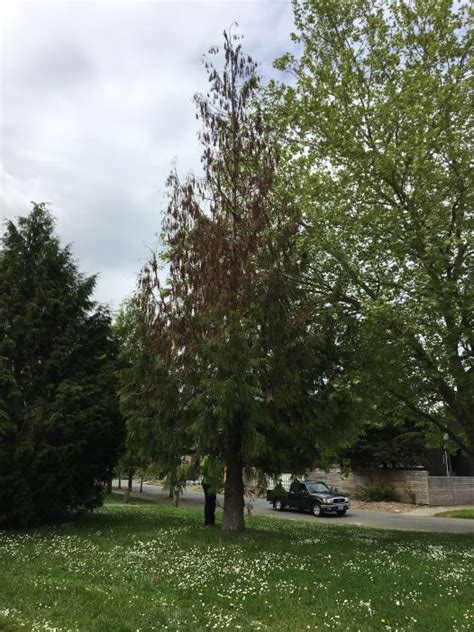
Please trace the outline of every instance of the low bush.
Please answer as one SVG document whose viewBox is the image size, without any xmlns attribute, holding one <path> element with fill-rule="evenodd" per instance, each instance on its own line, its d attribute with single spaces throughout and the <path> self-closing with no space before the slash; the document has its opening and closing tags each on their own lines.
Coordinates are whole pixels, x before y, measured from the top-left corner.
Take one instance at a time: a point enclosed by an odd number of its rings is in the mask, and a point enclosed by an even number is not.
<svg viewBox="0 0 474 632">
<path fill-rule="evenodd" d="M 269 490 L 268 495 L 268 500 L 271 501 L 275 500 L 277 498 L 285 498 L 288 496 L 288 492 L 283 487 L 281 483 L 278 483 L 274 488 L 273 490 Z"/>
<path fill-rule="evenodd" d="M 391 487 L 386 486 L 382 484 L 378 485 L 374 484 L 372 485 L 368 485 L 360 486 L 357 490 L 357 496 L 360 500 L 376 502 L 383 501 L 391 502 L 395 501 L 399 501 L 399 497 L 396 491 Z"/>
</svg>

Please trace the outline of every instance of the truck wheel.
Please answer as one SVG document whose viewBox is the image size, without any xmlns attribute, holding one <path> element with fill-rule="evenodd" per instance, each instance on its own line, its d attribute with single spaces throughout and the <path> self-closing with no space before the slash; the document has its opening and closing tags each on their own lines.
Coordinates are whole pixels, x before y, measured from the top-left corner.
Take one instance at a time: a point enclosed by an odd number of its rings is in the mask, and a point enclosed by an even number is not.
<svg viewBox="0 0 474 632">
<path fill-rule="evenodd" d="M 284 509 L 284 505 L 281 499 L 277 498 L 274 502 L 273 505 L 274 509 L 278 511 L 283 511 Z"/>
<path fill-rule="evenodd" d="M 313 514 L 315 517 L 319 517 L 322 516 L 322 513 L 320 505 L 318 503 L 314 503 L 311 508 L 311 510 Z"/>
</svg>

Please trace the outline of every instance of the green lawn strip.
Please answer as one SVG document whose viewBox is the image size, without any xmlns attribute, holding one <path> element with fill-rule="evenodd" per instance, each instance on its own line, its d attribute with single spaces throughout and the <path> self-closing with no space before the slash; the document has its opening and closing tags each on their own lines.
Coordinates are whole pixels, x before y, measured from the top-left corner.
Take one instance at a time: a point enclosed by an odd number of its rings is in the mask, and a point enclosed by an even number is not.
<svg viewBox="0 0 474 632">
<path fill-rule="evenodd" d="M 436 517 L 446 517 L 455 518 L 474 519 L 474 508 L 472 509 L 463 509 L 448 511 L 436 514 Z"/>
<path fill-rule="evenodd" d="M 120 631 L 233 629 L 289 631 L 311 629 L 364 630 L 470 630 L 474 628 L 471 588 L 474 578 L 473 536 L 382 531 L 308 523 L 298 523 L 263 517 L 252 517 L 244 534 L 223 534 L 219 528 L 203 528 L 201 510 L 160 507 L 151 503 L 121 504 L 113 501 L 74 525 L 14 533 L 0 532 L 0 631 L 53 629 L 95 632 Z"/>
</svg>

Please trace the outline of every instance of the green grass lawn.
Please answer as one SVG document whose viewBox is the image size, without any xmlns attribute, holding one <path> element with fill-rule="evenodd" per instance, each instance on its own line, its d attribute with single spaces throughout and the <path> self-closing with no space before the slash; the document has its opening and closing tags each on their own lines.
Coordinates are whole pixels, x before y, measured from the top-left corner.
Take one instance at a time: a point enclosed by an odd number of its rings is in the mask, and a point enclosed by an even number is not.
<svg viewBox="0 0 474 632">
<path fill-rule="evenodd" d="M 469 519 L 474 519 L 474 508 L 472 509 L 466 509 L 454 510 L 440 513 L 435 516 L 442 517 L 462 518 Z"/>
<path fill-rule="evenodd" d="M 120 498 L 114 500 L 76 524 L 21 532 L 0 532 L 0 630 L 108 632 L 162 630 L 265 630 L 293 632 L 299 630 L 407 630 L 422 631 L 473 630 L 474 539 L 470 536 L 368 530 L 258 517 L 249 520 L 249 529 L 243 534 L 223 534 L 219 529 L 201 527 L 201 511 L 169 508 L 135 501 L 125 506 Z"/>
</svg>

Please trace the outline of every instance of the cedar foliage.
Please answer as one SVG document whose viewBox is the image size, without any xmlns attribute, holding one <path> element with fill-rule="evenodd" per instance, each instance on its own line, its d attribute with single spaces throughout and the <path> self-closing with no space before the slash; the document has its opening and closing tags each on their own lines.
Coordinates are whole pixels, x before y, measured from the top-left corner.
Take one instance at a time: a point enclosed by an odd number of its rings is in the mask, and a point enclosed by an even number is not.
<svg viewBox="0 0 474 632">
<path fill-rule="evenodd" d="M 69 248 L 62 248 L 54 232 L 54 219 L 44 205 L 35 205 L 29 215 L 7 224 L 0 251 L 0 524 L 26 526 L 62 518 L 66 513 L 91 509 L 101 504 L 101 482 L 110 475 L 120 446 L 121 424 L 116 400 L 114 375 L 116 350 L 110 336 L 110 319 L 106 310 L 96 307 L 91 297 L 96 279 L 79 273 Z"/>
<path fill-rule="evenodd" d="M 120 461 L 120 468 L 128 472 L 138 470 L 142 472 L 152 468 L 160 477 L 174 473 L 181 462 L 181 455 L 189 453 L 192 448 L 192 441 L 179 431 L 172 413 L 177 405 L 177 392 L 166 367 L 156 354 L 153 338 L 147 330 L 146 314 L 137 302 L 130 300 L 122 302 L 114 323 L 114 333 L 120 349 L 119 355 L 118 388 L 120 410 L 125 423 L 125 448 Z"/>
<path fill-rule="evenodd" d="M 380 426 L 375 425 L 369 426 L 365 431 L 351 447 L 342 451 L 339 456 L 350 461 L 352 468 L 357 469 L 365 468 L 404 469 L 430 465 L 426 445 L 427 441 L 424 433 L 411 422 L 407 421 L 401 425 L 386 422 Z"/>
<path fill-rule="evenodd" d="M 298 209 L 288 202 L 284 187 L 277 180 L 281 152 L 259 97 L 259 81 L 255 62 L 244 54 L 235 36 L 226 33 L 223 49 L 224 68 L 221 72 L 207 58 L 205 63 L 211 85 L 208 94 L 196 96 L 197 114 L 203 125 L 201 134 L 203 178 L 190 175 L 182 182 L 174 171 L 169 178 L 170 200 L 164 222 L 165 262 L 168 267 L 168 281 L 163 288 L 158 281 L 160 261 L 155 257 L 143 271 L 138 299 L 142 313 L 148 313 L 149 333 L 177 400 L 171 411 L 177 436 L 192 436 L 196 453 L 213 455 L 221 460 L 226 468 L 223 530 L 244 529 L 243 467 L 257 466 L 269 473 L 311 464 L 325 445 L 348 425 L 351 418 L 345 394 L 335 388 L 341 368 L 341 355 L 334 342 L 345 338 L 350 329 L 347 323 L 334 324 L 330 310 L 313 297 L 309 300 L 297 281 L 305 264 L 292 244 L 299 229 Z M 214 46 L 209 53 L 215 56 L 222 51 Z M 158 425 L 168 418 L 165 413 Z"/>
</svg>

